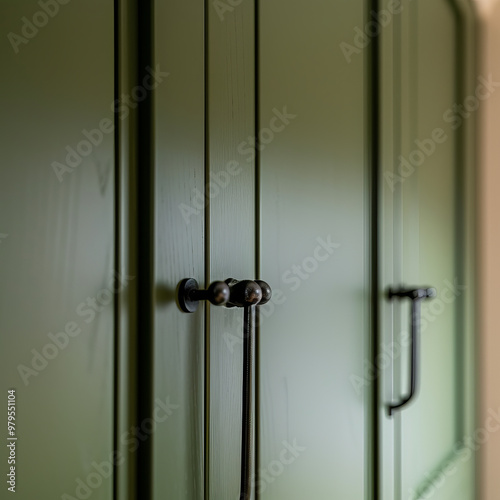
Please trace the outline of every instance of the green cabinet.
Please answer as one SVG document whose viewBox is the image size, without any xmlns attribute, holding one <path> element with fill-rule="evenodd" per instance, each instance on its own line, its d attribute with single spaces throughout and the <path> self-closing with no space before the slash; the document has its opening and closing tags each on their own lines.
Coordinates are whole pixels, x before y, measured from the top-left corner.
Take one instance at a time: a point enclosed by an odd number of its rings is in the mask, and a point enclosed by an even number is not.
<svg viewBox="0 0 500 500">
<path fill-rule="evenodd" d="M 474 420 L 474 107 L 490 89 L 474 72 L 474 12 L 467 0 L 312 0 L 227 0 L 54 2 L 4 5 L 0 22 L 6 34 L 17 28 L 27 42 L 9 35 L 1 49 L 4 65 L 5 105 L 0 224 L 2 372 L 4 389 L 17 388 L 19 433 L 18 494 L 21 499 L 41 498 L 233 500 L 239 498 L 241 463 L 243 310 L 202 303 L 192 315 L 181 311 L 176 300 L 180 280 L 193 277 L 203 286 L 227 278 L 267 280 L 274 292 L 271 302 L 258 308 L 253 406 L 252 467 L 253 499 L 476 500 L 474 449 L 480 439 Z M 388 288 L 435 286 L 438 296 L 422 303 L 417 370 L 418 391 L 410 405 L 389 416 L 387 408 L 406 396 L 411 383 L 410 300 L 388 299 Z M 36 11 L 47 12 L 47 22 L 31 38 L 22 33 L 24 23 L 43 19 Z M 6 412 L 1 412 L 0 425 L 7 427 Z"/>
</svg>

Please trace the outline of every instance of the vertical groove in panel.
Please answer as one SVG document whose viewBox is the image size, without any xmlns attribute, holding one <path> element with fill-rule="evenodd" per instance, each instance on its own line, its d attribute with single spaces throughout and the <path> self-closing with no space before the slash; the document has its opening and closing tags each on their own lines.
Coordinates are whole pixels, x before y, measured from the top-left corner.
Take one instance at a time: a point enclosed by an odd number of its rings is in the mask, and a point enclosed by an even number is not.
<svg viewBox="0 0 500 500">
<path fill-rule="evenodd" d="M 476 340 L 476 328 L 478 324 L 475 311 L 481 299 L 476 292 L 479 271 L 476 275 L 476 250 L 480 240 L 476 226 L 477 214 L 476 201 L 479 195 L 476 191 L 482 173 L 475 173 L 478 156 L 475 147 L 479 138 L 478 117 L 471 116 L 468 124 L 461 133 L 459 140 L 462 145 L 460 155 L 462 179 L 460 196 L 464 199 L 462 209 L 464 227 L 461 236 L 464 247 L 460 254 L 463 261 L 463 270 L 462 281 L 470 285 L 466 296 L 460 306 L 464 309 L 460 321 L 464 323 L 461 344 L 461 358 L 466 368 L 463 372 L 463 401 L 464 415 L 460 417 L 463 435 L 473 430 L 481 420 L 481 402 L 483 395 L 479 383 L 480 374 L 476 375 L 476 366 L 481 367 L 481 359 L 477 357 L 481 349 L 481 339 Z M 476 22 L 476 10 L 472 2 L 454 0 L 459 18 L 459 26 L 456 33 L 458 48 L 456 55 L 459 65 L 460 87 L 456 90 L 460 102 L 474 91 L 479 73 L 477 54 L 482 52 Z M 470 473 L 474 498 L 483 498 L 481 489 L 486 487 L 485 482 L 478 479 L 482 473 L 482 456 L 478 456 L 474 461 L 474 467 Z"/>
<path fill-rule="evenodd" d="M 255 428 L 254 451 L 254 484 L 258 484 L 260 465 L 260 354 L 260 332 L 261 334 L 259 307 L 256 311 L 255 346 L 255 394 L 254 421 Z M 260 195 L 261 191 L 260 178 L 260 153 L 256 147 L 255 166 L 255 268 L 256 277 L 260 279 L 266 280 L 266 276 L 261 276 L 260 262 L 261 258 L 261 204 Z M 260 37 L 259 28 L 260 24 L 259 13 L 259 6 L 260 0 L 255 0 L 254 28 L 254 61 L 255 81 L 254 85 L 255 115 L 255 137 L 259 137 L 260 121 L 260 74 L 259 70 L 260 58 Z M 259 500 L 261 496 L 259 488 L 255 492 L 255 499 Z"/>
<path fill-rule="evenodd" d="M 146 97 L 138 103 L 137 139 L 138 143 L 137 154 L 138 173 L 137 186 L 138 208 L 137 212 L 138 224 L 138 265 L 137 329 L 139 337 L 137 345 L 137 416 L 139 425 L 152 417 L 153 372 L 154 364 L 152 348 L 153 344 L 153 277 L 154 267 L 153 262 L 154 236 L 154 173 L 152 157 L 153 135 L 153 98 L 151 92 L 147 92 Z M 137 5 L 138 41 L 138 65 L 136 77 L 136 85 L 141 87 L 147 68 L 153 67 L 153 0 L 146 0 Z M 152 439 L 146 439 L 140 443 L 137 453 L 137 498 L 148 500 L 152 497 Z"/>
<path fill-rule="evenodd" d="M 131 500 L 135 498 L 136 484 L 136 455 L 130 452 L 124 444 L 117 440 L 136 423 L 137 413 L 137 395 L 136 388 L 137 366 L 135 356 L 137 340 L 137 280 L 133 279 L 122 293 L 118 293 L 115 303 L 115 414 L 114 449 L 124 457 L 123 464 L 114 466 L 113 487 L 115 500 Z M 137 173 L 136 145 L 137 113 L 132 109 L 127 118 L 118 120 L 115 113 L 115 160 L 116 164 L 115 207 L 115 239 L 116 243 L 115 260 L 115 268 L 118 274 L 137 277 L 137 220 L 134 215 L 137 209 L 137 193 L 135 188 Z M 135 0 L 115 0 L 114 5 L 115 80 L 114 84 L 115 100 L 124 93 L 128 93 L 134 84 L 137 67 L 137 29 L 135 21 Z"/>
<path fill-rule="evenodd" d="M 204 5 L 204 94 L 204 158 L 205 213 L 205 224 L 204 228 L 205 234 L 204 250 L 205 254 L 205 283 L 208 287 L 210 280 L 210 198 L 207 194 L 207 188 L 209 180 L 210 164 L 209 111 L 209 16 L 208 14 L 209 4 L 208 0 L 205 0 Z M 208 500 L 210 495 L 210 384 L 211 380 L 210 373 L 210 307 L 207 301 L 205 308 L 205 349 L 204 360 L 205 366 L 204 427 L 204 498 Z"/>
<path fill-rule="evenodd" d="M 120 387 L 119 378 L 119 331 L 119 301 L 115 300 L 113 304 L 115 321 L 114 323 L 113 376 L 113 450 L 118 450 L 119 420 L 119 391 Z M 120 193 L 118 171 L 119 173 L 119 129 L 117 129 L 115 123 L 114 148 L 114 168 L 115 172 L 114 201 L 114 218 L 115 222 L 114 231 L 114 267 L 117 272 L 119 270 L 120 256 L 120 234 L 118 221 L 120 212 L 119 201 Z M 119 94 L 119 65 L 118 61 L 119 47 L 119 11 L 120 5 L 119 0 L 114 0 L 113 36 L 114 50 L 114 101 Z M 113 500 L 118 500 L 118 486 L 117 465 L 113 463 L 112 492 L 112 496 Z"/>
<path fill-rule="evenodd" d="M 119 407 L 120 399 L 119 395 L 120 387 L 119 371 L 120 367 L 120 305 L 119 300 L 115 300 L 113 305 L 115 321 L 114 326 L 114 348 L 113 355 L 114 359 L 113 374 L 113 450 L 118 450 L 118 440 L 120 425 L 120 418 Z M 121 259 L 120 256 L 122 248 L 120 239 L 121 235 L 120 227 L 119 223 L 120 219 L 120 202 L 121 198 L 120 189 L 119 165 L 120 157 L 119 153 L 120 139 L 119 135 L 121 130 L 115 122 L 114 149 L 115 183 L 114 216 L 115 223 L 114 230 L 115 249 L 114 256 L 114 269 L 119 272 Z M 113 27 L 114 45 L 114 101 L 119 97 L 119 86 L 120 70 L 119 59 L 120 37 L 121 32 L 119 28 L 120 16 L 120 0 L 114 0 L 114 23 Z M 113 483 L 112 490 L 113 500 L 118 500 L 118 469 L 117 464 L 113 464 Z"/>
<path fill-rule="evenodd" d="M 371 235 L 370 240 L 372 256 L 371 262 L 372 324 L 371 358 L 375 363 L 380 339 L 379 323 L 380 319 L 379 312 L 380 276 L 381 262 L 379 258 L 380 199 L 381 184 L 379 162 L 380 156 L 380 101 L 381 97 L 379 92 L 380 76 L 379 72 L 380 58 L 380 50 L 379 37 L 375 37 L 373 41 L 367 64 L 369 73 L 367 77 L 368 84 L 369 132 L 368 142 L 370 151 L 370 159 L 371 171 L 369 177 L 371 184 Z M 380 388 L 379 383 L 375 383 L 371 395 L 371 407 L 368 412 L 372 417 L 372 423 L 369 436 L 371 440 L 372 451 L 367 454 L 372 463 L 367 465 L 367 469 L 371 475 L 371 481 L 367 481 L 367 488 L 371 489 L 371 494 L 367 490 L 366 498 L 376 500 L 381 498 L 380 484 L 379 480 L 381 467 L 379 456 L 381 458 L 379 438 L 379 413 L 378 409 Z M 370 12 L 379 12 L 379 0 L 371 0 Z"/>
<path fill-rule="evenodd" d="M 398 157 L 402 154 L 401 85 L 401 18 L 395 19 L 393 50 L 393 57 L 395 69 L 394 74 L 394 115 L 393 120 L 394 126 L 393 130 L 394 138 L 394 164 L 396 173 L 399 174 L 398 165 Z M 394 204 L 396 208 L 394 215 L 394 245 L 395 249 L 394 270 L 395 285 L 402 284 L 403 265 L 402 256 L 403 240 L 402 223 L 402 207 L 403 201 L 402 188 L 399 184 L 395 189 L 394 196 Z M 394 443 L 394 489 L 397 497 L 402 495 L 401 475 L 402 445 L 400 437 L 401 433 L 401 413 L 394 415 L 395 438 Z M 396 363 L 394 370 L 394 393 L 398 398 L 401 393 L 401 380 L 402 370 L 400 364 Z M 394 310 L 394 337 L 400 342 L 401 328 L 401 308 L 397 307 Z"/>
<path fill-rule="evenodd" d="M 456 231 L 455 238 L 456 242 L 455 246 L 457 254 L 456 269 L 455 273 L 460 283 L 466 283 L 466 258 L 464 250 L 466 246 L 465 232 L 466 228 L 466 214 L 469 209 L 466 199 L 466 192 L 464 188 L 465 173 L 464 150 L 467 143 L 466 128 L 462 127 L 457 132 L 457 138 L 455 146 L 455 158 L 457 173 L 455 180 L 456 191 L 455 202 L 456 219 L 455 223 Z M 466 53 L 465 41 L 466 37 L 462 15 L 455 2 L 451 2 L 451 6 L 455 19 L 456 26 L 455 31 L 455 37 L 456 50 L 454 54 L 455 70 L 456 74 L 454 102 L 464 102 L 467 95 L 464 89 L 467 76 L 464 70 L 465 65 L 463 60 Z M 459 340 L 455 345 L 455 371 L 459 388 L 465 388 L 467 375 L 459 364 L 465 362 L 466 318 L 466 306 L 467 296 L 458 297 L 458 306 L 455 312 L 455 322 Z M 468 431 L 465 424 L 466 405 L 465 391 L 459 391 L 456 395 L 456 416 L 457 422 L 455 440 L 460 440 Z"/>
<path fill-rule="evenodd" d="M 379 171 L 380 179 L 379 183 L 381 190 L 380 196 L 379 247 L 379 258 L 377 263 L 380 267 L 379 283 L 379 337 L 377 350 L 381 349 L 382 343 L 394 341 L 394 327 L 395 323 L 393 307 L 383 296 L 383 291 L 395 283 L 393 259 L 394 241 L 394 197 L 389 183 L 385 182 L 385 175 L 395 175 L 393 132 L 394 124 L 394 117 L 393 66 L 392 47 L 394 36 L 394 23 L 381 34 L 378 40 L 379 48 L 379 117 L 380 158 Z M 378 387 L 379 393 L 379 434 L 376 438 L 379 446 L 378 479 L 379 484 L 378 493 L 378 499 L 394 500 L 394 482 L 393 478 L 394 448 L 394 421 L 387 419 L 386 406 L 387 402 L 395 399 L 394 390 L 394 362 L 389 367 L 380 374 Z M 378 6 L 384 8 L 387 2 L 378 0 Z"/>
</svg>

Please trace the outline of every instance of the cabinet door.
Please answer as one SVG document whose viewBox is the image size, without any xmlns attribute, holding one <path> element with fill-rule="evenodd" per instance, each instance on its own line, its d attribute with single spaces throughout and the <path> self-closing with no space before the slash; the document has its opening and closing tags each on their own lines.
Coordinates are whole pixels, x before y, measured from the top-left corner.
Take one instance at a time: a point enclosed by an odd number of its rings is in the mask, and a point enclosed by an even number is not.
<svg viewBox="0 0 500 500">
<path fill-rule="evenodd" d="M 114 194 L 113 115 L 114 80 L 113 0 L 90 0 L 83 2 L 40 2 L 26 1 L 4 2 L 1 7 L 2 113 L 1 118 L 2 156 L 0 174 L 0 330 L 1 340 L 0 357 L 2 450 L 6 450 L 7 389 L 16 390 L 15 443 L 16 493 L 20 499 L 88 498 L 106 500 L 112 499 L 113 439 L 113 379 L 114 299 L 119 288 L 126 290 L 130 282 L 126 276 L 114 279 Z M 7 458 L 2 454 L 2 497 L 7 498 Z"/>
<path fill-rule="evenodd" d="M 175 305 L 175 289 L 182 278 L 193 277 L 203 287 L 213 281 L 231 278 L 252 279 L 256 277 L 255 266 L 255 174 L 253 149 L 250 156 L 240 151 L 254 132 L 255 101 L 254 30 L 254 4 L 250 0 L 238 7 L 219 8 L 214 4 L 197 0 L 186 2 L 155 2 L 155 59 L 171 76 L 155 93 L 155 231 L 158 237 L 155 243 L 155 287 L 166 291 L 164 307 L 156 303 L 154 335 L 154 399 L 169 398 L 175 408 L 167 421 L 156 427 L 153 446 L 153 497 L 234 499 L 238 497 L 240 464 L 242 381 L 241 341 L 243 316 L 241 309 L 215 308 L 203 302 L 193 315 L 184 314 Z"/>
<path fill-rule="evenodd" d="M 367 52 L 356 54 L 352 61 L 346 59 L 340 44 L 353 41 L 355 27 L 363 25 L 367 14 L 366 1 L 310 2 L 275 0 L 238 2 L 198 2 L 157 2 L 155 17 L 155 59 L 172 75 L 155 93 L 156 249 L 155 282 L 172 294 L 181 278 L 194 277 L 203 285 L 215 280 L 261 278 L 269 282 L 275 293 L 272 302 L 260 309 L 260 331 L 257 339 L 254 498 L 300 498 L 310 494 L 319 499 L 337 496 L 362 499 L 369 493 L 370 441 L 366 428 L 371 417 L 367 394 L 351 383 L 351 376 L 361 373 L 369 350 L 369 259 L 370 184 L 367 157 Z M 167 292 L 165 306 L 156 303 L 154 395 L 179 405 L 166 423 L 157 426 L 153 447 L 154 499 L 172 495 L 176 498 L 230 500 L 238 498 L 240 481 L 242 378 L 242 309 L 217 308 L 203 303 L 191 317 L 176 309 Z"/>
<path fill-rule="evenodd" d="M 410 301 L 382 299 L 381 352 L 390 353 L 392 373 L 386 369 L 381 393 L 383 446 L 382 478 L 383 497 L 406 500 L 433 498 L 437 500 L 474 499 L 474 451 L 483 437 L 474 435 L 473 420 L 472 365 L 473 353 L 471 311 L 474 284 L 469 266 L 471 259 L 471 191 L 468 155 L 469 132 L 479 98 L 468 88 L 470 36 L 469 13 L 461 3 L 441 0 L 422 0 L 408 5 L 394 21 L 391 31 L 392 41 L 385 45 L 382 53 L 383 77 L 391 90 L 384 89 L 383 106 L 390 123 L 388 102 L 392 93 L 392 129 L 382 120 L 386 157 L 382 163 L 381 180 L 383 191 L 382 287 L 434 286 L 437 292 L 437 297 L 422 302 L 418 358 L 414 364 L 411 359 L 410 320 Z M 412 365 L 416 371 L 418 392 L 410 404 L 389 417 L 386 404 L 403 399 L 409 392 Z M 466 106 L 467 111 L 460 111 L 458 104 Z"/>
</svg>

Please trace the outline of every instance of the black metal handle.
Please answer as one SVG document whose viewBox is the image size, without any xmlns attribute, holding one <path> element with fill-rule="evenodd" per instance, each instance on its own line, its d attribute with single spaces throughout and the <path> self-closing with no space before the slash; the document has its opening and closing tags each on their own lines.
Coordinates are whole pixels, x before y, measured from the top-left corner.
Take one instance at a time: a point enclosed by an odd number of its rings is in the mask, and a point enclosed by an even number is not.
<svg viewBox="0 0 500 500">
<path fill-rule="evenodd" d="M 179 285 L 178 300 L 180 308 L 185 312 L 192 313 L 196 311 L 200 300 L 207 300 L 214 305 L 218 306 L 226 304 L 230 296 L 230 291 L 229 287 L 225 282 L 217 281 L 213 282 L 206 290 L 200 290 L 197 281 L 192 278 L 188 278 L 181 281 Z"/>
<path fill-rule="evenodd" d="M 253 377 L 255 324 L 256 306 L 252 305 L 244 307 L 243 338 L 243 367 L 242 394 L 241 461 L 240 486 L 240 500 L 250 500 L 251 496 L 251 487 L 252 467 L 253 463 L 252 456 L 252 417 L 253 413 L 252 402 L 252 383 Z"/>
<path fill-rule="evenodd" d="M 419 364 L 419 360 L 420 320 L 421 301 L 428 298 L 432 298 L 436 296 L 436 290 L 433 288 L 417 288 L 409 289 L 389 290 L 388 295 L 389 299 L 400 298 L 408 298 L 412 300 L 411 311 L 411 353 L 410 376 L 410 388 L 408 396 L 404 397 L 399 403 L 388 405 L 388 409 L 389 417 L 393 415 L 396 410 L 401 410 L 410 403 L 417 393 L 419 380 L 419 374 L 418 370 Z"/>
<path fill-rule="evenodd" d="M 240 500 L 250 500 L 251 496 L 252 472 L 253 463 L 252 456 L 252 417 L 253 413 L 252 402 L 252 392 L 254 365 L 255 329 L 256 305 L 263 305 L 271 299 L 272 293 L 271 287 L 265 282 L 261 280 L 247 280 L 239 281 L 232 278 L 225 281 L 230 288 L 230 296 L 227 307 L 244 307 L 243 336 L 243 368 L 242 391 L 242 419 L 241 454 Z"/>
<path fill-rule="evenodd" d="M 208 300 L 215 305 L 225 305 L 229 307 L 239 307 L 244 309 L 243 334 L 243 367 L 242 390 L 242 425 L 241 448 L 241 469 L 240 500 L 250 500 L 251 496 L 253 462 L 252 457 L 252 394 L 254 362 L 255 328 L 256 306 L 266 304 L 272 297 L 271 287 L 265 282 L 261 280 L 244 280 L 228 279 L 224 282 L 215 282 L 210 285 L 207 290 L 199 290 L 197 281 L 190 277 L 181 281 L 179 285 L 178 300 L 182 310 L 189 313 L 196 310 L 200 300 Z"/>
</svg>

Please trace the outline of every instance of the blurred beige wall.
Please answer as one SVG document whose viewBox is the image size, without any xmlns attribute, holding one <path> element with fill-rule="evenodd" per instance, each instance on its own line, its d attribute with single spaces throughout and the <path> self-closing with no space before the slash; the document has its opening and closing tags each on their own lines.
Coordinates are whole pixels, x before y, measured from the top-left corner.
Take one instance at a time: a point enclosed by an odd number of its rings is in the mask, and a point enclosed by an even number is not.
<svg viewBox="0 0 500 500">
<path fill-rule="evenodd" d="M 480 214 L 480 235 L 478 248 L 480 271 L 479 316 L 482 330 L 479 356 L 480 396 L 480 415 L 477 427 L 483 427 L 487 418 L 487 413 L 491 408 L 496 414 L 500 409 L 500 92 L 495 92 L 483 105 L 481 111 L 478 138 L 480 172 L 478 197 Z M 500 82 L 500 0 L 476 0 L 480 11 L 479 26 L 480 62 L 479 73 L 486 77 L 491 74 L 494 80 Z M 479 478 L 481 490 L 481 500 L 500 500 L 500 430 L 490 433 L 487 443 L 479 449 Z"/>
</svg>

